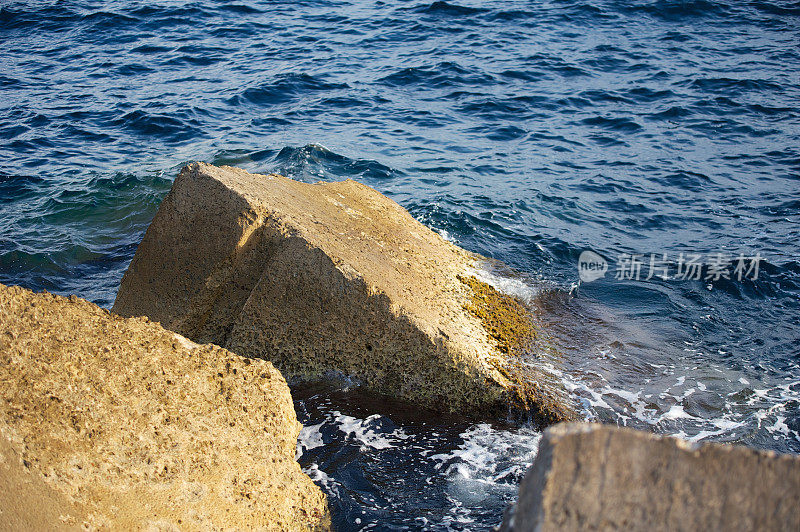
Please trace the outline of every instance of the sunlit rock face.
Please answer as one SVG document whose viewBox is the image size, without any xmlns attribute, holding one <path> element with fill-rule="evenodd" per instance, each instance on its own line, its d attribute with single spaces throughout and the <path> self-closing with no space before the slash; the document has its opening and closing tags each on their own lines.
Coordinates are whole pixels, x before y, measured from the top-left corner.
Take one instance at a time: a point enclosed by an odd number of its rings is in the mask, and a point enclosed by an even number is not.
<svg viewBox="0 0 800 532">
<path fill-rule="evenodd" d="M 459 248 L 415 220 L 405 209 L 368 186 L 352 181 L 310 184 L 275 175 L 254 175 L 239 169 L 196 163 L 184 168 L 160 207 L 123 279 L 113 310 L 125 316 L 145 315 L 198 342 L 213 342 L 242 355 L 270 360 L 288 377 L 319 378 L 332 372 L 355 378 L 373 390 L 429 409 L 480 414 L 523 410 L 543 424 L 575 417 L 561 386 L 518 361 L 522 352 L 532 352 L 543 337 L 534 317 L 516 298 L 502 293 L 475 277 L 483 258 Z"/>
</svg>

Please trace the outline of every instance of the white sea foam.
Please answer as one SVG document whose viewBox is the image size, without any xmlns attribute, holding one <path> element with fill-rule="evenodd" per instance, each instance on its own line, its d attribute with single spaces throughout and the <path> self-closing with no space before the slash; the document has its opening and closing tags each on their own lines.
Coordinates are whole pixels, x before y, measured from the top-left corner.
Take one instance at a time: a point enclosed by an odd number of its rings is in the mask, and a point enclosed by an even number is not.
<svg viewBox="0 0 800 532">
<path fill-rule="evenodd" d="M 677 368 L 673 365 L 650 364 L 656 376 L 643 383 L 641 389 L 633 391 L 615 388 L 599 373 L 592 372 L 582 375 L 562 372 L 560 378 L 573 397 L 577 398 L 586 418 L 612 419 L 621 425 L 634 424 L 640 428 L 650 425 L 656 432 L 674 435 L 693 441 L 720 439 L 736 440 L 760 429 L 768 431 L 776 441 L 790 439 L 800 442 L 800 435 L 788 421 L 792 413 L 792 405 L 800 400 L 800 381 L 788 379 L 784 383 L 773 385 L 764 382 L 754 383 L 752 377 L 747 378 L 736 372 L 722 368 L 706 367 L 701 371 L 709 377 L 704 382 L 691 378 L 699 372 L 696 366 Z M 700 405 L 722 401 L 716 417 L 709 417 L 707 411 L 695 411 L 697 402 L 693 402 L 688 398 L 699 393 L 705 397 L 698 400 Z M 665 385 L 659 390 L 659 382 Z"/>
<path fill-rule="evenodd" d="M 298 437 L 298 457 L 304 452 L 324 445 L 323 437 L 321 433 L 321 427 L 324 425 L 324 421 L 315 425 L 311 425 L 303 426 Z"/>
<path fill-rule="evenodd" d="M 361 444 L 362 448 L 383 449 L 388 449 L 400 443 L 409 437 L 399 427 L 391 432 L 380 432 L 377 425 L 381 418 L 378 414 L 372 415 L 364 419 L 360 419 L 334 411 L 332 414 L 339 429 L 349 438 L 353 438 Z"/>
<path fill-rule="evenodd" d="M 539 293 L 539 289 L 522 279 L 503 276 L 491 271 L 487 268 L 481 268 L 479 269 L 473 269 L 469 272 L 480 280 L 490 285 L 500 292 L 509 295 L 515 296 L 527 304 L 531 304 Z"/>
<path fill-rule="evenodd" d="M 689 414 L 685 411 L 683 406 L 679 404 L 671 405 L 671 408 L 666 413 L 662 414 L 658 420 L 659 423 L 665 420 L 686 419 L 697 419 L 696 417 Z"/>
<path fill-rule="evenodd" d="M 477 424 L 460 435 L 464 443 L 451 452 L 430 456 L 438 462 L 435 467 L 449 479 L 448 497 L 453 504 L 452 514 L 462 518 L 459 522 L 464 523 L 468 515 L 458 512 L 460 508 L 480 506 L 483 501 L 513 491 L 536 455 L 541 437 L 541 433 L 528 428 L 509 430 L 496 429 L 487 424 Z"/>
<path fill-rule="evenodd" d="M 780 433 L 785 435 L 789 435 L 790 431 L 789 426 L 785 423 L 786 417 L 782 415 L 777 415 L 774 424 L 770 426 L 765 427 L 769 432 L 773 433 Z"/>
<path fill-rule="evenodd" d="M 308 467 L 303 468 L 303 472 L 314 482 L 322 487 L 324 491 L 336 497 L 340 497 L 339 490 L 340 486 L 338 482 L 317 466 L 317 464 L 312 463 Z"/>
</svg>

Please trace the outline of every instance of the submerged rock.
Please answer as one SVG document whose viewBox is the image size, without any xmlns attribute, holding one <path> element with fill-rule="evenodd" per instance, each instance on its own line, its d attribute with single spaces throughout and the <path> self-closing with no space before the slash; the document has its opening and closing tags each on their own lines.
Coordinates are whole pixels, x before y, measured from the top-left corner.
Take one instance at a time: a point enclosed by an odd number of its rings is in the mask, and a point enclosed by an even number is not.
<svg viewBox="0 0 800 532">
<path fill-rule="evenodd" d="M 615 426 L 566 423 L 546 430 L 534 463 L 522 482 L 514 516 L 507 519 L 501 530 L 532 531 L 573 530 L 800 530 L 800 457 L 755 450 L 740 446 L 710 443 L 697 445 L 681 440 Z"/>
<path fill-rule="evenodd" d="M 566 394 L 559 384 L 519 361 L 518 356 L 542 338 L 531 314 L 513 297 L 501 293 L 474 276 L 482 258 L 455 246 L 415 220 L 406 210 L 371 188 L 353 181 L 307 184 L 276 175 L 253 175 L 239 169 L 196 163 L 184 168 L 160 207 L 122 281 L 113 311 L 129 316 L 144 315 L 198 342 L 214 342 L 242 355 L 269 359 L 288 377 L 311 379 L 333 372 L 356 378 L 378 392 L 431 409 L 478 413 L 505 411 L 509 402 L 545 424 L 575 417 Z"/>
<path fill-rule="evenodd" d="M 269 362 L 244 358 L 216 346 L 195 344 L 144 318 L 124 319 L 76 297 L 67 298 L 0 285 L 0 486 L 9 489 L 0 496 L 0 520 L 9 526 L 36 529 L 96 527 L 112 529 L 254 529 L 295 530 L 326 527 L 329 522 L 326 498 L 294 461 L 299 428 L 288 387 L 280 374 Z"/>
</svg>

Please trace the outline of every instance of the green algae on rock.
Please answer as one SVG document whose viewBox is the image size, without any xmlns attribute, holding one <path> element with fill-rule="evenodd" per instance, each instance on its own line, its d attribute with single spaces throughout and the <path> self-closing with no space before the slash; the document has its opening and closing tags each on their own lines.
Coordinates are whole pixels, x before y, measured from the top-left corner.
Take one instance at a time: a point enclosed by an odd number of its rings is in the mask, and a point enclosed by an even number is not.
<svg viewBox="0 0 800 532">
<path fill-rule="evenodd" d="M 478 316 L 466 309 L 474 290 L 459 279 L 471 276 L 485 258 L 460 249 L 414 219 L 405 209 L 371 188 L 353 181 L 307 184 L 276 175 L 258 175 L 234 168 L 195 163 L 183 168 L 147 231 L 122 282 L 113 310 L 125 316 L 145 315 L 196 341 L 217 343 L 239 354 L 271 360 L 288 378 L 314 379 L 335 372 L 356 378 L 371 390 L 427 408 L 482 415 L 507 411 L 508 405 L 529 407 L 516 399 L 526 383 L 513 381 L 521 376 L 506 370 L 508 355 L 494 336 L 515 325 L 501 322 L 513 314 L 499 314 L 494 334 Z M 536 401 L 545 421 L 574 418 L 562 386 L 550 383 L 527 383 L 540 388 Z M 503 298 L 488 300 L 487 305 L 503 304 Z"/>
<path fill-rule="evenodd" d="M 480 319 L 488 334 L 496 341 L 498 350 L 505 354 L 517 353 L 532 344 L 538 335 L 530 312 L 517 298 L 500 292 L 489 284 L 479 280 L 474 276 L 468 276 L 458 275 L 458 279 L 473 291 L 465 308 Z"/>
<path fill-rule="evenodd" d="M 241 357 L 215 345 L 197 345 L 145 318 L 122 318 L 74 296 L 68 298 L 0 285 L 0 459 L 13 461 L 0 469 L 0 486 L 19 486 L 13 497 L 0 497 L 0 520 L 17 516 L 16 523 L 51 529 L 78 528 L 137 529 L 245 529 L 300 530 L 329 528 L 326 497 L 294 460 L 300 428 L 286 381 L 269 362 Z M 37 505 L 54 505 L 59 512 L 39 512 Z M 22 513 L 6 506 L 23 504 Z"/>
<path fill-rule="evenodd" d="M 458 279 L 472 290 L 465 309 L 481 320 L 486 331 L 496 343 L 498 350 L 505 356 L 490 359 L 491 364 L 509 381 L 509 401 L 515 411 L 528 413 L 529 417 L 542 425 L 546 425 L 574 418 L 568 395 L 552 375 L 542 371 L 534 365 L 526 364 L 524 359 L 545 353 L 552 356 L 552 349 L 546 334 L 536 322 L 531 310 L 517 297 L 500 292 L 496 288 L 472 275 L 468 276 L 459 275 Z"/>
</svg>

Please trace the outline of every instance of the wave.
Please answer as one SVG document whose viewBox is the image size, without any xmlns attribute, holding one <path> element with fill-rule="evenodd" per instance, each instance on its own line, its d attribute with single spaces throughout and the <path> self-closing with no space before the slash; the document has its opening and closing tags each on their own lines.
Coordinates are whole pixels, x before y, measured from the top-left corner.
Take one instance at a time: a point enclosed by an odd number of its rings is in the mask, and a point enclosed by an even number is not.
<svg viewBox="0 0 800 532">
<path fill-rule="evenodd" d="M 427 87 L 474 86 L 488 85 L 494 80 L 492 76 L 473 69 L 468 69 L 451 60 L 431 65 L 404 68 L 378 79 L 379 83 L 396 87 L 402 87 L 420 85 Z"/>
<path fill-rule="evenodd" d="M 423 14 L 450 17 L 458 17 L 486 13 L 490 9 L 476 7 L 464 6 L 439 0 L 429 4 L 424 4 L 410 9 L 411 11 Z"/>
<path fill-rule="evenodd" d="M 333 152 L 320 145 L 309 145 L 298 148 L 283 147 L 274 158 L 272 164 L 278 172 L 297 179 L 306 180 L 313 179 L 340 180 L 349 178 L 371 183 L 392 179 L 401 174 L 397 171 L 374 160 L 360 159 L 352 159 Z"/>
<path fill-rule="evenodd" d="M 313 93 L 342 90 L 347 88 L 347 84 L 327 82 L 305 73 L 289 73 L 275 76 L 271 81 L 248 88 L 228 100 L 228 103 L 235 106 L 241 104 L 254 104 L 262 106 L 285 104 Z"/>
<path fill-rule="evenodd" d="M 114 125 L 137 135 L 176 142 L 199 136 L 202 130 L 200 121 L 185 114 L 182 118 L 176 113 L 167 114 L 151 112 L 140 109 L 135 109 L 110 122 Z"/>
</svg>

